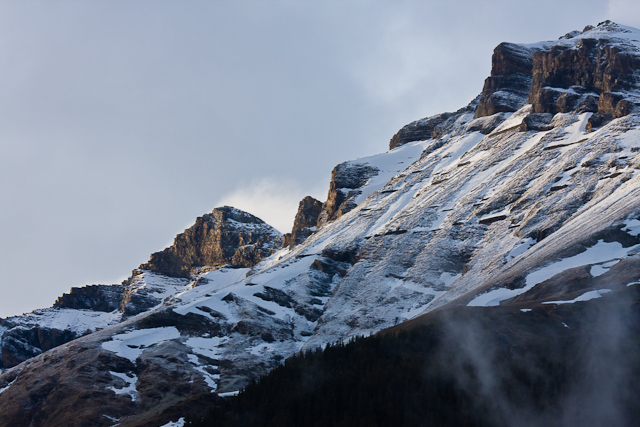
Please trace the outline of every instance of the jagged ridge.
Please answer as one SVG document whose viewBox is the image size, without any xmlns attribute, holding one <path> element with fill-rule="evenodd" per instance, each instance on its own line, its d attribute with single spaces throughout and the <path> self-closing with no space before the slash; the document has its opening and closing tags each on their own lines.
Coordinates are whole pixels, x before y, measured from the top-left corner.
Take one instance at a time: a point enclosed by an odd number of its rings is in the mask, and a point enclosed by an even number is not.
<svg viewBox="0 0 640 427">
<path fill-rule="evenodd" d="M 518 297 L 524 303 L 539 304 L 560 297 L 570 300 L 624 288 L 640 278 L 632 258 L 640 249 L 640 118 L 634 109 L 626 116 L 593 122 L 591 111 L 574 110 L 563 113 L 533 113 L 533 105 L 522 105 L 513 113 L 504 111 L 480 118 L 474 104 L 446 117 L 437 131 L 411 136 L 387 153 L 347 162 L 336 168 L 329 196 L 318 219 L 320 228 L 295 247 L 283 249 L 250 268 L 221 268 L 212 271 L 190 270 L 195 277 L 183 280 L 190 284 L 166 299 L 165 304 L 110 328 L 38 356 L 0 376 L 0 403 L 6 418 L 21 416 L 16 404 L 36 388 L 34 372 L 55 386 L 62 360 L 81 358 L 88 371 L 93 363 L 111 369 L 94 392 L 100 399 L 99 410 L 126 425 L 135 417 L 198 393 L 235 391 L 297 351 L 376 332 L 446 305 L 496 305 Z M 171 377 L 160 360 L 172 352 L 169 371 L 194 381 L 188 391 L 171 384 L 160 395 L 150 394 L 153 373 Z M 633 40 L 639 32 L 606 23 L 585 33 L 621 46 L 618 39 Z M 554 282 L 587 275 L 600 280 L 577 280 L 560 295 L 548 291 Z M 87 390 L 86 378 L 80 375 L 74 383 L 74 394 Z M 622 260 L 633 268 L 623 274 L 616 266 Z M 578 44 L 580 37 L 575 34 L 558 42 Z M 61 422 L 45 411 L 39 414 L 54 424 Z M 632 100 L 636 90 L 629 90 L 624 99 Z M 146 287 L 145 278 L 138 283 L 140 290 Z M 633 42 L 625 52 L 635 52 Z M 38 408 L 52 407 L 40 402 Z"/>
</svg>

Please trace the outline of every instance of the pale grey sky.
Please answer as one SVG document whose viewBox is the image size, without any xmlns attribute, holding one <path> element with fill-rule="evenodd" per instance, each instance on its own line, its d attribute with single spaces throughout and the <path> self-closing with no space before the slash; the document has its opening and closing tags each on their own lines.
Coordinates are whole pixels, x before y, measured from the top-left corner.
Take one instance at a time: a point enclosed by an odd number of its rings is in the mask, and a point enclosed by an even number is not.
<svg viewBox="0 0 640 427">
<path fill-rule="evenodd" d="M 623 24 L 640 27 L 640 10 L 633 2 L 584 0 L 522 2 L 513 0 L 457 1 L 233 1 L 0 1 L 0 318 L 51 305 L 57 296 L 76 285 L 119 282 L 152 253 L 172 243 L 173 237 L 215 206 L 230 204 L 259 216 L 284 232 L 289 230 L 299 200 L 307 194 L 325 200 L 331 168 L 342 161 L 387 150 L 390 137 L 405 123 L 426 116 L 463 107 L 481 91 L 484 78 L 489 74 L 492 49 L 501 41 L 526 42 L 554 39 L 570 31 L 611 18 Z"/>
</svg>

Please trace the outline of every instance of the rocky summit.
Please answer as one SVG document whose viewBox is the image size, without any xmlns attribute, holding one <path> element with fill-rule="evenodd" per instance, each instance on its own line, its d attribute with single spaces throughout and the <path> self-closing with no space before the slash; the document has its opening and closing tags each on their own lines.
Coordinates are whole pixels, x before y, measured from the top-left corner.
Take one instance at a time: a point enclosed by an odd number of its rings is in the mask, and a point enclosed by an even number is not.
<svg viewBox="0 0 640 427">
<path fill-rule="evenodd" d="M 216 267 L 228 264 L 246 267 L 252 267 L 273 253 L 281 245 L 282 237 L 279 232 L 255 216 L 231 207 L 223 207 L 215 209 L 210 213 L 196 219 L 195 224 L 176 237 L 173 245 L 160 252 L 153 253 L 149 262 L 140 266 L 140 270 L 147 270 L 174 277 L 190 277 L 193 267 Z"/>
<path fill-rule="evenodd" d="M 3 372 L 0 378 L 0 426 L 125 426 L 162 425 L 204 411 L 201 402 L 232 395 L 297 352 L 376 333 L 432 313 L 459 307 L 509 307 L 509 318 L 545 307 L 545 311 L 594 299 L 607 299 L 640 282 L 640 32 L 608 21 L 566 35 L 557 40 L 524 45 L 503 43 L 494 50 L 491 73 L 478 97 L 460 110 L 414 121 L 394 134 L 387 152 L 342 163 L 334 168 L 326 202 L 306 198 L 301 202 L 292 233 L 284 236 L 251 215 L 226 206 L 197 219 L 169 248 L 155 254 L 121 285 L 74 288 L 50 308 L 0 321 L 0 347 Z"/>
</svg>

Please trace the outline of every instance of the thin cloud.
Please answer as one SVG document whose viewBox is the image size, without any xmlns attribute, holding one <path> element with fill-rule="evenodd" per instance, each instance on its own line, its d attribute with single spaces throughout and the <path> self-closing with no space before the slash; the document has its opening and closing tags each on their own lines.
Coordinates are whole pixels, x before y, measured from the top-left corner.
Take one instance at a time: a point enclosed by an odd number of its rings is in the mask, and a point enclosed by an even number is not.
<svg viewBox="0 0 640 427">
<path fill-rule="evenodd" d="M 292 227 L 299 203 L 302 198 L 308 195 L 324 200 L 319 194 L 322 190 L 318 189 L 309 194 L 297 182 L 287 179 L 269 177 L 255 180 L 248 184 L 237 188 L 221 197 L 217 206 L 229 205 L 253 214 L 283 233 L 290 232 Z"/>
</svg>

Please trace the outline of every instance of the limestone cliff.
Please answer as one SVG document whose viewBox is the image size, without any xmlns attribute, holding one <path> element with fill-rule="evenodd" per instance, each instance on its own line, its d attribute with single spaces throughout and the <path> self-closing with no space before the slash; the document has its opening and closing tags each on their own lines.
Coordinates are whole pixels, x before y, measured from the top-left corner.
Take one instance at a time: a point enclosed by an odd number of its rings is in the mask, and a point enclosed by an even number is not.
<svg viewBox="0 0 640 427">
<path fill-rule="evenodd" d="M 331 177 L 330 187 L 327 200 L 323 205 L 318 220 L 318 228 L 338 218 L 353 209 L 356 205 L 353 199 L 360 193 L 358 189 L 364 185 L 368 180 L 378 172 L 377 169 L 367 164 L 361 164 L 349 162 L 345 162 L 338 165 L 333 169 Z"/>
<path fill-rule="evenodd" d="M 228 264 L 249 267 L 253 266 L 272 253 L 281 246 L 282 236 L 278 231 L 255 216 L 231 207 L 222 207 L 215 209 L 210 213 L 196 219 L 195 224 L 176 237 L 173 245 L 160 252 L 152 254 L 149 262 L 140 266 L 140 270 L 148 270 L 175 277 L 189 277 L 193 268 L 222 266 Z"/>
<path fill-rule="evenodd" d="M 307 196 L 300 201 L 297 213 L 294 222 L 291 233 L 286 233 L 283 237 L 283 247 L 290 247 L 299 244 L 303 241 L 316 230 L 318 219 L 322 209 L 322 202 L 315 199 L 313 197 Z"/>
</svg>

